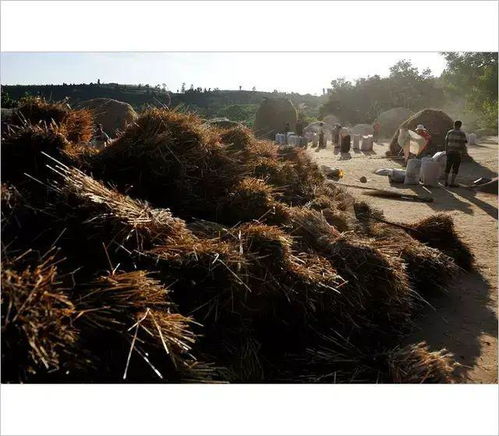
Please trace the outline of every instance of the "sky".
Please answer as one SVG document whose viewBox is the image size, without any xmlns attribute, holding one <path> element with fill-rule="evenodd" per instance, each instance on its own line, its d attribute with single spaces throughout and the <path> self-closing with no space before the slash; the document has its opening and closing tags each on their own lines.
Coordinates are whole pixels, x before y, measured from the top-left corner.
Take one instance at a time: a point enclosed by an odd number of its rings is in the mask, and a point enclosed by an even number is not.
<svg viewBox="0 0 499 436">
<path fill-rule="evenodd" d="M 175 92 L 185 82 L 188 89 L 192 83 L 195 87 L 229 89 L 251 90 L 254 86 L 258 91 L 273 91 L 321 94 L 323 88 L 329 87 L 331 80 L 339 78 L 350 80 L 375 75 L 385 76 L 389 74 L 389 68 L 401 59 L 408 59 L 421 70 L 429 67 L 434 75 L 439 75 L 445 67 L 445 61 L 442 55 L 436 52 L 352 52 L 304 53 L 234 52 L 206 52 L 148 53 L 140 52 L 92 53 L 54 53 L 2 52 L 1 57 L 1 74 L 0 81 L 2 85 L 35 84 L 90 83 L 100 79 L 101 83 L 148 84 L 152 86 L 166 84 L 168 90 Z"/>
</svg>

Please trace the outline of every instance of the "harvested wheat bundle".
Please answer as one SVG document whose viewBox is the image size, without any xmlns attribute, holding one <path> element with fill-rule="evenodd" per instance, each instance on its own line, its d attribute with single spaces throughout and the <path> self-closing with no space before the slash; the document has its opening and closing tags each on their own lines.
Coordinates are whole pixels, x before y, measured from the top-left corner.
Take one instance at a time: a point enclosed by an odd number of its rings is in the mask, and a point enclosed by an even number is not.
<svg viewBox="0 0 499 436">
<path fill-rule="evenodd" d="M 388 354 L 388 362 L 390 375 L 394 383 L 459 383 L 462 379 L 458 372 L 459 364 L 454 360 L 454 356 L 445 349 L 437 351 L 431 352 L 425 341 L 402 348 L 397 348 Z"/>
<path fill-rule="evenodd" d="M 55 125 L 47 126 L 27 124 L 21 127 L 12 129 L 2 138 L 2 180 L 15 183 L 27 181 L 26 173 L 39 180 L 45 181 L 48 174 L 50 173 L 46 166 L 49 160 L 46 156 L 42 155 L 43 151 L 51 156 L 60 160 L 64 160 L 64 151 L 70 144 L 63 133 Z"/>
<path fill-rule="evenodd" d="M 438 249 L 453 259 L 457 265 L 466 270 L 472 270 L 474 266 L 474 256 L 466 243 L 460 238 L 455 229 L 454 223 L 452 219 L 449 215 L 441 213 L 429 217 L 411 226 L 408 232 L 412 237 L 434 248 Z"/>
<path fill-rule="evenodd" d="M 154 206 L 169 207 L 178 215 L 188 217 L 195 216 L 207 219 L 214 218 L 217 201 L 226 195 L 227 188 L 241 177 L 237 163 L 219 142 L 218 130 L 206 127 L 196 115 L 160 109 L 151 109 L 140 116 L 134 124 L 129 126 L 119 138 L 97 155 L 92 169 L 97 176 L 115 184 L 119 190 L 126 190 L 131 195 L 150 201 Z"/>
<path fill-rule="evenodd" d="M 411 383 L 415 384 L 428 383 L 457 383 L 463 380 L 462 376 L 459 372 L 460 365 L 454 360 L 453 355 L 444 349 L 431 352 L 425 342 L 409 345 L 402 348 L 398 346 L 388 350 L 370 350 L 363 347 L 358 347 L 347 338 L 335 332 L 331 332 L 320 336 L 316 346 L 308 349 L 306 354 L 299 356 L 292 356 L 289 360 L 299 368 L 290 367 L 292 375 L 301 370 L 299 380 L 303 382 L 326 383 Z"/>
<path fill-rule="evenodd" d="M 105 186 L 77 169 L 58 165 L 57 171 L 63 176 L 62 182 L 54 185 L 65 201 L 71 204 L 71 208 L 85 211 L 91 221 L 92 228 L 99 224 L 108 226 L 112 223 L 122 235 L 119 239 L 124 240 L 131 238 L 138 241 L 137 248 L 142 250 L 144 238 L 148 240 L 148 246 L 161 239 L 174 236 L 180 238 L 187 232 L 184 221 L 174 217 L 168 209 L 153 209 L 145 202 L 131 198 Z M 116 234 L 112 237 L 116 239 Z"/>
<path fill-rule="evenodd" d="M 250 143 L 249 143 L 246 150 L 248 159 L 258 158 L 260 157 L 265 158 L 278 159 L 279 155 L 279 147 L 270 141 L 257 140 L 255 139 Z"/>
<path fill-rule="evenodd" d="M 319 251 L 327 251 L 331 245 L 340 235 L 337 229 L 328 223 L 324 216 L 319 212 L 315 210 L 303 207 L 294 207 L 289 209 L 289 221 L 286 223 L 291 227 L 290 234 L 300 239 L 297 240 L 307 248 Z"/>
<path fill-rule="evenodd" d="M 228 129 L 222 130 L 220 134 L 220 139 L 223 144 L 230 145 L 239 150 L 244 150 L 254 141 L 254 137 L 251 131 L 247 128 L 239 125 Z"/>
<path fill-rule="evenodd" d="M 219 208 L 219 221 L 230 224 L 234 224 L 241 221 L 264 220 L 267 222 L 276 222 L 283 221 L 287 215 L 287 211 L 286 207 L 275 199 L 275 190 L 263 181 L 259 179 L 249 177 L 243 179 L 229 192 L 228 196 L 224 199 Z"/>
<path fill-rule="evenodd" d="M 86 143 L 90 141 L 93 133 L 93 118 L 91 112 L 87 110 L 72 110 L 66 102 L 48 102 L 38 97 L 32 97 L 25 100 L 18 109 L 14 118 L 15 124 L 21 126 L 27 123 L 35 125 L 49 125 L 54 123 L 69 141 L 75 143 Z"/>
<path fill-rule="evenodd" d="M 2 188 L 2 206 L 14 215 L 1 223 L 8 236 L 3 250 L 11 259 L 30 249 L 37 254 L 56 244 L 66 258 L 65 270 L 73 272 L 50 284 L 60 296 L 57 308 L 68 312 L 63 325 L 76 335 L 67 357 L 60 349 L 58 337 L 53 338 L 55 375 L 69 367 L 71 378 L 80 381 L 208 381 L 255 382 L 306 379 L 314 381 L 392 381 L 387 357 L 411 322 L 422 298 L 414 291 L 434 292 L 425 288 L 424 277 L 442 285 L 456 270 L 444 249 L 429 242 L 419 242 L 422 233 L 415 226 L 391 225 L 366 205 L 359 204 L 341 188 L 327 185 L 319 169 L 303 151 L 280 148 L 268 141 L 257 141 L 243 127 L 224 131 L 205 124 L 196 116 L 163 109 L 147 110 L 108 147 L 97 153 L 88 153 L 67 139 L 61 125 L 24 125 L 7 132 L 7 144 L 21 144 L 30 159 L 41 158 L 32 173 L 43 186 L 43 196 L 32 186 L 42 186 L 34 181 L 18 186 L 29 165 L 10 148 L 6 155 L 14 165 L 7 182 L 19 188 L 23 200 L 19 206 L 11 187 Z M 333 329 L 352 345 L 347 350 L 323 340 Z M 11 322 L 11 337 L 23 337 L 22 325 Z M 35 364 L 28 358 L 19 364 L 24 377 Z M 328 348 L 319 358 L 306 351 Z M 45 300 L 39 297 L 36 310 L 43 312 Z M 45 365 L 38 379 L 50 380 Z M 82 369 L 72 363 L 75 355 L 83 365 Z M 10 268 L 19 276 L 27 268 Z M 293 353 L 298 361 L 286 358 Z M 3 313 L 10 306 L 2 304 Z"/>
<path fill-rule="evenodd" d="M 376 247 L 382 251 L 396 257 L 400 257 L 406 265 L 406 269 L 409 279 L 416 290 L 424 297 L 431 297 L 438 291 L 446 290 L 446 284 L 458 273 L 459 269 L 452 258 L 451 258 L 439 250 L 428 246 L 419 241 L 414 239 L 408 235 L 404 229 L 378 222 L 371 224 L 367 232 L 363 227 L 363 233 L 368 233 Z"/>
<path fill-rule="evenodd" d="M 285 161 L 293 163 L 293 168 L 296 174 L 295 183 L 283 189 L 283 196 L 288 203 L 294 205 L 302 205 L 313 199 L 317 190 L 324 187 L 324 177 L 317 166 L 306 153 L 302 148 L 294 148 L 290 149 L 280 148 L 279 157 Z"/>
<path fill-rule="evenodd" d="M 191 353 L 192 346 L 195 342 L 196 336 L 192 329 L 193 319 L 174 312 L 175 306 L 169 297 L 169 290 L 158 281 L 150 277 L 150 273 L 138 270 L 130 272 L 113 272 L 97 278 L 93 281 L 77 287 L 74 297 L 76 312 L 75 325 L 79 326 L 86 345 L 99 360 L 96 367 L 99 372 L 105 372 L 108 379 L 118 379 L 118 374 L 127 380 L 155 380 L 175 381 L 187 373 L 195 360 Z M 135 354 L 138 359 L 131 359 Z"/>
<path fill-rule="evenodd" d="M 9 211 L 15 208 L 22 200 L 22 196 L 15 186 L 7 183 L 1 183 L 1 197 L 2 213 Z"/>
<path fill-rule="evenodd" d="M 41 378 L 52 373 L 54 377 L 74 369 L 81 355 L 78 344 L 79 332 L 71 323 L 76 313 L 74 305 L 68 297 L 57 268 L 54 256 L 48 253 L 47 257 L 33 266 L 25 263 L 21 256 L 15 259 L 3 259 L 1 275 L 2 289 L 1 299 L 2 313 L 2 381 L 12 381 Z"/>
</svg>

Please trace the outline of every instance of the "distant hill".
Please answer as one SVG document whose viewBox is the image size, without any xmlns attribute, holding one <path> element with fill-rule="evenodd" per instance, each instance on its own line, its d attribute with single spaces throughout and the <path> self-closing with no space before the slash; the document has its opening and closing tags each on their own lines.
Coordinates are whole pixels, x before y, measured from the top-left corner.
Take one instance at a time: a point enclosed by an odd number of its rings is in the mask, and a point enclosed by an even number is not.
<svg viewBox="0 0 499 436">
<path fill-rule="evenodd" d="M 176 107 L 180 106 L 195 112 L 206 118 L 223 117 L 252 124 L 257 107 L 265 97 L 286 97 L 294 102 L 295 106 L 302 109 L 307 118 L 318 118 L 319 108 L 326 100 L 326 96 L 301 95 L 296 93 L 287 94 L 272 92 L 207 89 L 200 88 L 177 93 L 168 92 L 158 87 L 112 83 L 106 84 L 73 84 L 51 85 L 10 85 L 2 86 L 2 93 L 6 92 L 11 99 L 17 100 L 26 95 L 41 96 L 49 100 L 56 101 L 68 98 L 70 104 L 75 104 L 82 101 L 99 97 L 110 98 L 130 103 L 138 112 L 148 106 L 156 106 L 167 105 L 171 107 Z"/>
</svg>

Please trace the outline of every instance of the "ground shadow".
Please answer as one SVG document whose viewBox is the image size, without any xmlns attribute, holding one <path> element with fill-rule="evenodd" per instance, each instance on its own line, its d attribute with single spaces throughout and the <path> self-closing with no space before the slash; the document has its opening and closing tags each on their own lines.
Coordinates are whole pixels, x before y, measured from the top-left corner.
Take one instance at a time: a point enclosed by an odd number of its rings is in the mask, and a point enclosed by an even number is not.
<svg viewBox="0 0 499 436">
<path fill-rule="evenodd" d="M 366 155 L 367 156 L 377 155 L 377 153 L 373 150 L 366 151 L 360 150 L 362 154 Z"/>
<path fill-rule="evenodd" d="M 459 196 L 466 199 L 471 203 L 483 210 L 486 213 L 493 218 L 497 220 L 498 218 L 498 208 L 476 197 L 477 192 L 471 188 L 458 188 L 454 190 L 455 196 Z M 493 198 L 495 197 L 497 203 L 497 195 L 493 194 L 482 194 L 485 195 L 490 196 Z"/>
<path fill-rule="evenodd" d="M 469 274 L 462 272 L 448 287 L 449 291 L 436 297 L 428 299 L 432 307 L 426 307 L 415 319 L 416 329 L 404 340 L 408 343 L 413 343 L 425 340 L 432 349 L 438 349 L 445 348 L 454 354 L 457 361 L 463 365 L 462 371 L 465 375 L 475 364 L 480 355 L 482 346 L 492 346 L 485 340 L 481 340 L 482 334 L 487 334 L 497 338 L 498 332 L 497 317 L 493 309 L 493 303 L 490 297 L 490 284 L 477 272 Z"/>
<path fill-rule="evenodd" d="M 448 188 L 441 185 L 434 187 L 429 187 L 421 185 L 405 185 L 402 183 L 395 183 L 391 182 L 390 186 L 402 192 L 414 194 L 421 196 L 427 197 L 429 196 L 433 198 L 433 202 L 427 203 L 430 208 L 437 212 L 454 211 L 460 211 L 471 216 L 474 212 L 472 206 L 467 202 L 463 201 L 453 192 Z"/>
<path fill-rule="evenodd" d="M 348 160 L 352 158 L 352 156 L 349 152 L 343 153 L 345 152 L 341 152 L 340 155 L 339 161 L 340 160 Z"/>
</svg>

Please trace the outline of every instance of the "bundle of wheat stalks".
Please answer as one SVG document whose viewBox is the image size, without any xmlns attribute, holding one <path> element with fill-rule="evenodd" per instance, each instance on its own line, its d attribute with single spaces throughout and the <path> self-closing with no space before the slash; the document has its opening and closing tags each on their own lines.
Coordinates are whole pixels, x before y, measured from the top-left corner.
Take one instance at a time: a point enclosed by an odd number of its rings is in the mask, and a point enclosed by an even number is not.
<svg viewBox="0 0 499 436">
<path fill-rule="evenodd" d="M 327 186 L 318 168 L 302 150 L 286 150 L 256 138 L 241 126 L 226 130 L 208 126 L 194 115 L 161 109 L 147 110 L 105 150 L 93 153 L 65 134 L 60 122 L 38 123 L 32 109 L 30 121 L 6 131 L 2 144 L 4 178 L 2 188 L 2 377 L 4 381 L 65 381 L 270 382 L 274 381 L 397 382 L 458 381 L 452 356 L 420 346 L 400 349 L 401 338 L 428 297 L 442 289 L 459 266 L 471 268 L 470 251 L 458 238 L 449 219 L 440 216 L 401 230 L 370 218 L 379 215 L 340 189 Z M 424 229 L 437 227 L 445 235 L 437 239 Z"/>
</svg>

